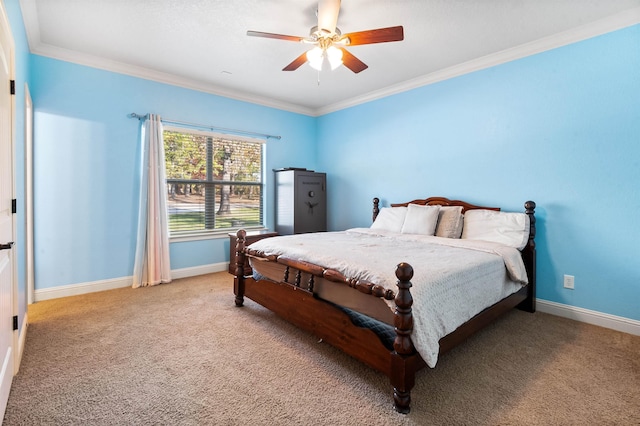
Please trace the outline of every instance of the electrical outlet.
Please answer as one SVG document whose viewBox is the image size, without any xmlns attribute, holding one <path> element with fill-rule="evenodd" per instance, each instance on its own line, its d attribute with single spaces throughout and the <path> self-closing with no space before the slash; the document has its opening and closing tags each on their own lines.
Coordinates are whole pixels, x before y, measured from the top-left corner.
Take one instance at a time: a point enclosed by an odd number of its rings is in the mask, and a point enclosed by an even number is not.
<svg viewBox="0 0 640 426">
<path fill-rule="evenodd" d="M 571 275 L 564 275 L 564 288 L 570 289 L 574 289 L 575 279 L 575 277 Z"/>
</svg>

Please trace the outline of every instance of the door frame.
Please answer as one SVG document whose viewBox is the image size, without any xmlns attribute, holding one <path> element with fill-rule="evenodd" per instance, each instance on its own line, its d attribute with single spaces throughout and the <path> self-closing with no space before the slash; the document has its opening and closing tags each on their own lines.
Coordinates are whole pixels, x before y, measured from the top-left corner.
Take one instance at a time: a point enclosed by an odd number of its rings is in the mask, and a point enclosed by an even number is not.
<svg viewBox="0 0 640 426">
<path fill-rule="evenodd" d="M 16 148 L 16 125 L 15 121 L 16 113 L 16 99 L 15 94 L 12 94 L 10 104 L 10 136 L 9 141 L 11 153 L 11 189 L 12 199 L 16 199 L 16 164 L 15 160 Z M 9 45 L 9 79 L 15 82 L 15 44 L 4 2 L 0 2 L 0 28 L 5 29 Z M 18 251 L 19 243 L 12 248 L 11 261 L 12 273 L 11 296 L 11 317 L 19 315 L 18 308 Z M 21 354 L 18 350 L 19 336 L 19 329 L 14 329 L 12 336 L 13 367 L 12 369 L 13 377 L 17 372 L 20 364 Z M 17 244 L 17 213 L 12 214 L 12 231 L 14 240 Z M 26 310 L 23 320 L 23 325 L 26 325 Z"/>
<path fill-rule="evenodd" d="M 24 122 L 25 126 L 24 130 L 25 142 L 25 237 L 25 262 L 26 272 L 25 276 L 27 297 L 26 306 L 35 302 L 35 270 L 34 247 L 34 215 L 33 192 L 34 188 L 33 183 L 33 123 L 34 117 L 33 108 L 33 104 L 28 85 L 26 82 L 24 86 L 25 94 L 25 113 Z M 25 311 L 25 322 L 27 315 Z"/>
</svg>

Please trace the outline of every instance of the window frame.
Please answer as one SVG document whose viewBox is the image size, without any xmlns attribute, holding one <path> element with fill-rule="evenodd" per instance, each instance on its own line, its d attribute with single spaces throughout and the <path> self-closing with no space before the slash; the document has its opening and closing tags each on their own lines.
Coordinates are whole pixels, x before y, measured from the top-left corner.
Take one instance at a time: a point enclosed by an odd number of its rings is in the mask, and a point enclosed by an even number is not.
<svg viewBox="0 0 640 426">
<path fill-rule="evenodd" d="M 234 227 L 220 229 L 172 232 L 169 229 L 169 238 L 170 242 L 178 242 L 228 238 L 229 233 L 237 231 L 238 229 L 259 230 L 267 229 L 265 224 L 266 220 L 265 210 L 266 208 L 266 169 L 265 165 L 266 149 L 266 138 L 249 137 L 232 133 L 219 132 L 172 124 L 163 124 L 163 142 L 165 131 L 191 134 L 214 138 L 241 141 L 260 145 L 260 182 L 253 183 L 249 182 L 228 181 L 216 180 L 211 181 L 186 179 L 171 179 L 165 176 L 165 186 L 171 181 L 181 180 L 185 183 L 192 182 L 200 184 L 211 182 L 217 185 L 227 185 L 260 186 L 260 201 L 261 223 L 258 225 Z M 167 202 L 167 215 L 169 206 Z M 165 174 L 166 172 L 166 162 L 165 164 Z"/>
</svg>

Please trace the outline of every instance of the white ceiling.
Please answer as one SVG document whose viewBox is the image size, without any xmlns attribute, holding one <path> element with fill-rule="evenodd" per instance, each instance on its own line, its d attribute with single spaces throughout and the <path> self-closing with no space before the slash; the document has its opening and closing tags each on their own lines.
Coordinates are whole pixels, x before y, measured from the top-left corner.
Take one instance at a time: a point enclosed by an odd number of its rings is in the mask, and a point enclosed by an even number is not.
<svg viewBox="0 0 640 426">
<path fill-rule="evenodd" d="M 399 25 L 404 27 L 405 41 L 350 47 L 349 51 L 370 67 L 356 75 L 344 67 L 319 73 L 306 64 L 291 73 L 280 70 L 310 47 L 301 43 L 245 36 L 251 30 L 306 37 L 316 22 L 317 0 L 20 0 L 31 52 L 43 55 L 311 115 L 317 115 L 559 46 L 640 22 L 640 0 L 343 0 L 337 26 L 345 33 Z"/>
</svg>

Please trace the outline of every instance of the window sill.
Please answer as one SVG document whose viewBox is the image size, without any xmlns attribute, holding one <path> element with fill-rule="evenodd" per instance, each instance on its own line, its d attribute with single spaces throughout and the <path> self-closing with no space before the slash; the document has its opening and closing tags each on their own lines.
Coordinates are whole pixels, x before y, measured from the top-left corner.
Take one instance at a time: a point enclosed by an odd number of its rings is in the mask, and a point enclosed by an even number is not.
<svg viewBox="0 0 640 426">
<path fill-rule="evenodd" d="M 230 232 L 237 232 L 238 228 L 232 229 L 221 230 L 213 232 L 191 233 L 187 234 L 170 236 L 168 241 L 171 243 L 205 240 L 223 239 L 227 239 Z M 253 231 L 265 230 L 268 228 L 262 227 L 248 227 L 244 230 Z"/>
</svg>

